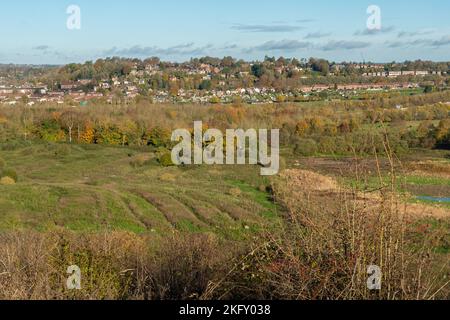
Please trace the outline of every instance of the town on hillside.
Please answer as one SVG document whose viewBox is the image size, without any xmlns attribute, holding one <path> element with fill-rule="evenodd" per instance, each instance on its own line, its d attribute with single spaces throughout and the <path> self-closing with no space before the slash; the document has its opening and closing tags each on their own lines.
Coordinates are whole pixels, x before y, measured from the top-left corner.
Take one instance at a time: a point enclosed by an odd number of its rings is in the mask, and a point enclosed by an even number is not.
<svg viewBox="0 0 450 320">
<path fill-rule="evenodd" d="M 343 99 L 354 99 L 374 91 L 410 90 L 432 91 L 449 88 L 450 62 L 410 61 L 399 63 L 344 62 L 337 63 L 315 58 L 306 59 L 265 57 L 263 61 L 248 62 L 230 57 L 218 58 L 207 57 L 192 59 L 184 63 L 166 62 L 154 57 L 143 60 L 113 57 L 80 64 L 69 64 L 64 66 L 0 65 L 0 104 L 13 106 L 18 105 L 32 106 L 42 104 L 82 106 L 96 102 L 114 104 L 130 103 L 139 99 L 144 99 L 154 103 L 191 103 L 196 104 L 233 103 L 237 101 L 250 104 L 292 102 Z"/>
</svg>

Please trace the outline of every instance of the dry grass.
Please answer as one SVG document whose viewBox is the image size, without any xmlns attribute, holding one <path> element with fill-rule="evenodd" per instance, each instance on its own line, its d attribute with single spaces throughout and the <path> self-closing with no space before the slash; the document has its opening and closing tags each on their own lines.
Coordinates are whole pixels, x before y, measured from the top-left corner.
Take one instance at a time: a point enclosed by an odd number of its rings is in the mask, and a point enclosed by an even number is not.
<svg viewBox="0 0 450 320">
<path fill-rule="evenodd" d="M 219 244 L 214 238 L 204 235 L 177 235 L 163 240 L 142 237 L 129 233 L 117 232 L 83 235 L 62 231 L 45 234 L 18 232 L 0 235 L 0 299 L 11 299 L 15 300 L 34 299 L 194 299 L 204 292 L 208 284 L 225 265 L 227 254 L 220 251 Z M 67 290 L 66 285 L 67 277 L 66 270 L 70 265 L 77 265 L 81 270 L 81 290 Z"/>
<path fill-rule="evenodd" d="M 443 178 L 450 178 L 450 167 L 446 161 L 419 161 L 408 164 L 407 168 L 411 175 L 416 175 L 428 177 L 435 177 L 435 176 Z"/>
<path fill-rule="evenodd" d="M 13 178 L 7 177 L 2 177 L 0 180 L 0 185 L 12 185 L 16 184 L 15 180 Z"/>
<path fill-rule="evenodd" d="M 393 157 L 389 158 L 391 165 L 391 185 L 386 187 L 380 180 L 381 188 L 369 194 L 363 194 L 355 190 L 342 189 L 331 179 L 301 170 L 289 170 L 273 183 L 274 197 L 286 209 L 285 223 L 277 233 L 269 232 L 255 243 L 249 252 L 237 260 L 233 270 L 224 278 L 211 286 L 206 296 L 237 299 L 341 299 L 345 300 L 360 299 L 404 300 L 427 299 L 448 299 L 450 295 L 450 256 L 448 251 L 440 252 L 438 248 L 448 247 L 450 236 L 446 224 L 436 228 L 420 227 L 424 217 L 414 213 L 396 192 L 396 175 Z M 380 266 L 382 273 L 382 288 L 378 291 L 372 291 L 367 288 L 368 267 L 372 265 Z"/>
</svg>

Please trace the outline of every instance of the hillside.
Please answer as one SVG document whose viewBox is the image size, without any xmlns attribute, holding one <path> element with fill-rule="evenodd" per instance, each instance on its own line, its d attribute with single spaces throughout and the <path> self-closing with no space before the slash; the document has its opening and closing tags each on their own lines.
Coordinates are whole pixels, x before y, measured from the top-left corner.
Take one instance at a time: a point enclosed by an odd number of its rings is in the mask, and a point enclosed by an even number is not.
<svg viewBox="0 0 450 320">
<path fill-rule="evenodd" d="M 258 167 L 211 167 L 163 167 L 156 160 L 155 150 L 139 150 L 126 147 L 115 147 L 42 143 L 19 146 L 6 146 L 0 155 L 17 172 L 19 179 L 16 185 L 0 186 L 1 199 L 0 230 L 34 229 L 40 231 L 49 231 L 57 226 L 77 231 L 124 230 L 138 233 L 151 232 L 165 235 L 175 230 L 212 232 L 233 238 L 241 238 L 261 227 L 277 221 L 277 207 L 269 200 L 270 194 L 265 191 L 270 182 L 259 176 Z"/>
</svg>

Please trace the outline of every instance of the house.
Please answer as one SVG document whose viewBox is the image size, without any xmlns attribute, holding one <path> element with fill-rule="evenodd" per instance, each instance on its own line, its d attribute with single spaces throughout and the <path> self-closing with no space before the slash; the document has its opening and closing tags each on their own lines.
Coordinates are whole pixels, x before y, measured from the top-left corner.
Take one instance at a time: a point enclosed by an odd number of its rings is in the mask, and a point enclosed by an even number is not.
<svg viewBox="0 0 450 320">
<path fill-rule="evenodd" d="M 87 79 L 81 79 L 77 81 L 79 82 L 78 83 L 81 85 L 87 85 L 93 82 L 91 81 L 93 80 Z"/>
<path fill-rule="evenodd" d="M 387 76 L 391 78 L 398 77 L 402 75 L 402 71 L 388 71 Z"/>
<path fill-rule="evenodd" d="M 78 86 L 74 83 L 61 83 L 60 85 L 60 89 L 63 90 L 67 90 L 65 91 L 76 89 L 77 87 Z"/>
<path fill-rule="evenodd" d="M 99 84 L 100 88 L 105 89 L 110 89 L 111 87 L 111 85 L 107 82 L 102 82 Z"/>
<path fill-rule="evenodd" d="M 13 88 L 0 88 L 0 94 L 11 94 L 15 91 L 14 90 Z"/>
</svg>

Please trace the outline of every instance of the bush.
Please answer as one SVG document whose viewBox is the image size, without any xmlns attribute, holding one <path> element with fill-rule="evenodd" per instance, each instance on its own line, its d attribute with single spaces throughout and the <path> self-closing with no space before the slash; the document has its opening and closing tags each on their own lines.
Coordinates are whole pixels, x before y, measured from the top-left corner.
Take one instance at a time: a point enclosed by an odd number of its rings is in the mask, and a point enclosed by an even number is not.
<svg viewBox="0 0 450 320">
<path fill-rule="evenodd" d="M 283 222 L 284 226 L 277 231 L 270 231 L 249 249 L 242 259 L 237 261 L 234 271 L 227 276 L 227 282 L 222 284 L 211 296 L 223 299 L 286 300 L 352 300 L 356 299 L 405 300 L 421 298 L 426 299 L 444 299 L 449 296 L 447 259 L 435 249 L 443 246 L 448 247 L 446 226 L 425 227 L 427 234 L 423 233 L 423 221 L 412 219 L 405 219 L 406 208 L 400 204 L 402 200 L 389 194 L 383 195 L 374 202 L 374 198 L 348 197 L 347 192 L 336 189 L 331 185 L 327 186 L 326 196 L 319 192 L 315 194 L 311 192 L 311 185 L 321 176 L 313 173 L 310 177 L 301 171 L 291 170 L 276 179 L 273 185 L 275 201 L 287 209 L 289 214 Z M 368 265 L 378 265 L 382 271 L 382 290 L 374 292 L 367 289 Z M 347 223 L 349 217 L 355 217 L 351 224 Z M 418 231 L 422 236 L 417 237 Z"/>
<path fill-rule="evenodd" d="M 150 267 L 151 281 L 147 294 L 151 299 L 162 300 L 183 300 L 187 299 L 192 300 L 198 299 L 205 295 L 211 284 L 218 280 L 217 276 L 223 276 L 224 263 L 228 260 L 225 257 L 231 250 L 221 250 L 215 238 L 207 235 L 182 235 L 176 237 L 164 239 L 156 255 L 156 262 Z"/>
<path fill-rule="evenodd" d="M 170 145 L 171 141 L 171 133 L 167 130 L 157 127 L 152 129 L 151 129 L 149 133 L 148 134 L 148 140 L 147 144 L 150 146 L 159 147 L 166 147 Z"/>
<path fill-rule="evenodd" d="M 156 241 L 151 238 L 123 232 L 112 232 L 97 234 L 79 234 L 61 230 L 54 232 L 40 233 L 30 231 L 0 234 L 0 256 L 10 255 L 0 267 L 0 274 L 7 270 L 8 276 L 0 276 L 0 299 L 15 300 L 119 300 L 155 299 L 176 300 L 184 299 L 195 300 L 205 295 L 212 283 L 217 283 L 226 276 L 226 263 L 230 260 L 236 250 L 236 244 L 225 247 L 213 236 L 203 235 L 186 235 L 178 234 Z M 82 290 L 68 290 L 64 288 L 68 277 L 66 270 L 69 265 L 76 265 L 81 269 L 82 277 L 81 282 Z"/>
<path fill-rule="evenodd" d="M 0 174 L 0 178 L 8 177 L 12 179 L 16 182 L 18 181 L 18 176 L 15 170 L 11 169 L 3 169 Z"/>
<path fill-rule="evenodd" d="M 122 145 L 123 141 L 122 136 L 119 131 L 119 129 L 115 126 L 102 125 L 95 128 L 95 132 L 94 139 L 95 143 L 100 144 L 118 145 Z"/>
<path fill-rule="evenodd" d="M 167 167 L 174 166 L 174 164 L 172 161 L 172 157 L 171 152 L 167 151 L 165 151 L 160 154 L 158 158 L 158 161 L 162 166 Z"/>
<path fill-rule="evenodd" d="M 216 96 L 215 96 L 211 98 L 210 101 L 211 104 L 217 104 L 221 102 L 220 98 Z"/>
<path fill-rule="evenodd" d="M 310 139 L 299 139 L 299 140 L 296 144 L 294 150 L 295 155 L 307 156 L 311 156 L 315 155 L 318 151 L 317 143 L 314 140 Z"/>
</svg>

